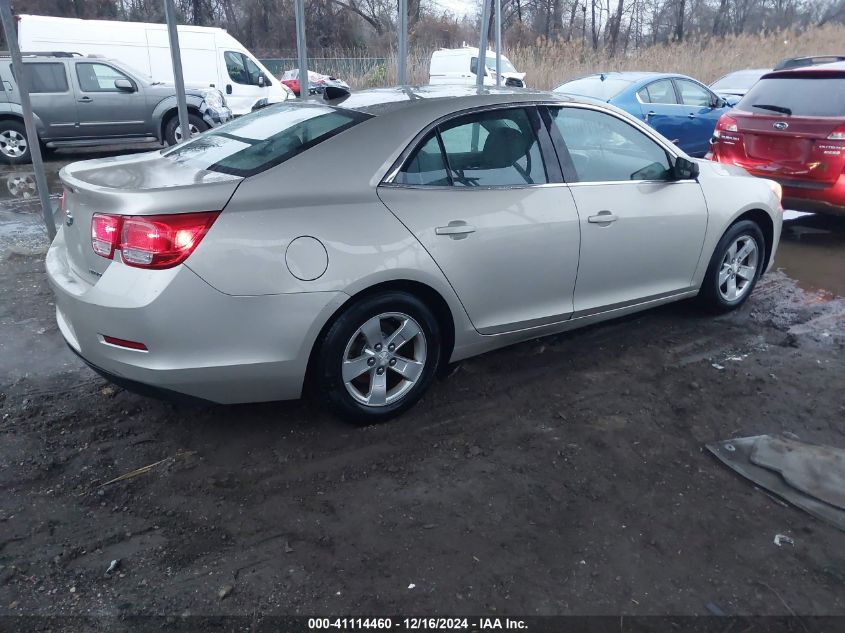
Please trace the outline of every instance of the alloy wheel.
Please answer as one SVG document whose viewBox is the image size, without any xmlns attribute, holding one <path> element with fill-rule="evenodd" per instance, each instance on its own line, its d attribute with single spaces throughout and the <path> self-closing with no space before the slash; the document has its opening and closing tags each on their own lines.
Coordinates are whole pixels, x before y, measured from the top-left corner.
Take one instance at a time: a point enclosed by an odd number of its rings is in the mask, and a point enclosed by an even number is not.
<svg viewBox="0 0 845 633">
<path fill-rule="evenodd" d="M 427 346 L 425 334 L 417 321 L 405 313 L 389 312 L 372 317 L 359 327 L 347 343 L 342 360 L 342 379 L 349 394 L 361 404 L 372 407 L 379 407 L 391 404 L 403 398 L 413 387 L 422 374 L 427 360 Z"/>
<path fill-rule="evenodd" d="M 177 143 L 182 142 L 182 134 L 181 125 L 177 125 L 177 126 L 174 132 L 174 137 Z M 201 132 L 196 125 L 191 123 L 189 127 L 190 134 L 192 138 Z"/>
<path fill-rule="evenodd" d="M 6 156 L 12 158 L 19 158 L 25 154 L 27 150 L 27 141 L 25 136 L 16 130 L 8 129 L 0 132 L 0 152 Z"/>
<path fill-rule="evenodd" d="M 749 235 L 741 235 L 735 239 L 726 251 L 722 261 L 718 279 L 719 293 L 724 300 L 734 302 L 742 298 L 751 288 L 757 272 L 759 251 L 756 240 Z"/>
</svg>

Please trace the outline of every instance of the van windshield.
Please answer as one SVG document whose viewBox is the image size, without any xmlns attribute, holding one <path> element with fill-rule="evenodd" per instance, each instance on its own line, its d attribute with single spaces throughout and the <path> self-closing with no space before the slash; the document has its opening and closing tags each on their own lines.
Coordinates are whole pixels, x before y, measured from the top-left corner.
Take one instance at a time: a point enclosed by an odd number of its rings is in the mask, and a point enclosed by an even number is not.
<svg viewBox="0 0 845 633">
<path fill-rule="evenodd" d="M 163 155 L 177 163 L 189 164 L 195 168 L 246 177 L 262 172 L 287 160 L 373 116 L 360 112 L 315 104 L 280 104 L 268 107 L 230 122 L 170 150 L 164 150 Z"/>
</svg>

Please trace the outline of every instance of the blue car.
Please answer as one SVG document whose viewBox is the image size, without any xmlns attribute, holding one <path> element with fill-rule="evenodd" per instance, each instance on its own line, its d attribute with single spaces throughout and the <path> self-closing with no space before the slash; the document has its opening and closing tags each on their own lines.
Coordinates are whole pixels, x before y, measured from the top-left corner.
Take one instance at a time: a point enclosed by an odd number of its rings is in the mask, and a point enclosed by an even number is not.
<svg viewBox="0 0 845 633">
<path fill-rule="evenodd" d="M 643 120 L 691 156 L 703 157 L 709 149 L 709 143 L 718 119 L 732 107 L 728 101 L 697 81 L 686 76 L 665 73 L 629 72 L 610 72 L 590 75 L 569 81 L 555 88 L 555 92 L 591 97 L 610 103 Z"/>
</svg>

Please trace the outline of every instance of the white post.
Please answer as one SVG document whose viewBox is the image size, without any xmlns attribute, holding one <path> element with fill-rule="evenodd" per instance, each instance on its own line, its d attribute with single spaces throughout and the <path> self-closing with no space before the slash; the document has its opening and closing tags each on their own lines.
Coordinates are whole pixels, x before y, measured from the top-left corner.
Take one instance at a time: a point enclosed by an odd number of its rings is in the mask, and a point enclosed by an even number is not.
<svg viewBox="0 0 845 633">
<path fill-rule="evenodd" d="M 43 216 L 49 239 L 51 243 L 56 234 L 56 229 L 52 206 L 49 197 L 49 193 L 38 136 L 32 109 L 29 91 L 29 79 L 25 73 L 21 54 L 18 44 L 14 21 L 11 10 L 10 0 L 0 0 L 0 18 L 9 50 L 20 97 L 27 140 L 29 147 L 36 183 L 37 190 L 41 204 Z"/>
</svg>

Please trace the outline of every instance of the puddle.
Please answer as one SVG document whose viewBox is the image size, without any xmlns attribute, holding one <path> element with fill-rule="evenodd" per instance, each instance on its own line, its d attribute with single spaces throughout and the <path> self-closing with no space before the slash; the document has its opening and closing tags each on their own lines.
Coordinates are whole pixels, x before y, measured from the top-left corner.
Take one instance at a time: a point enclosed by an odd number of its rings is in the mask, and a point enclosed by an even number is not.
<svg viewBox="0 0 845 633">
<path fill-rule="evenodd" d="M 817 215 L 804 215 L 784 222 L 782 235 L 775 263 L 775 268 L 781 268 L 790 277 L 796 280 L 801 288 L 810 291 L 825 291 L 845 297 L 845 217 Z"/>
</svg>

